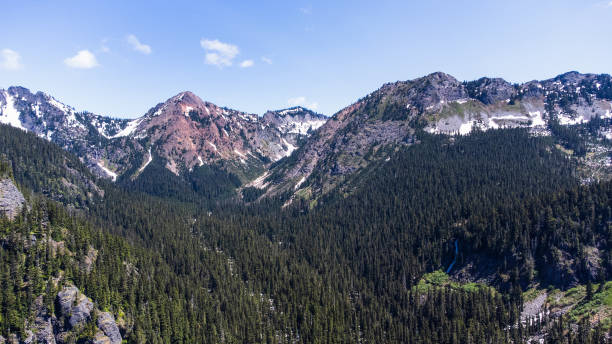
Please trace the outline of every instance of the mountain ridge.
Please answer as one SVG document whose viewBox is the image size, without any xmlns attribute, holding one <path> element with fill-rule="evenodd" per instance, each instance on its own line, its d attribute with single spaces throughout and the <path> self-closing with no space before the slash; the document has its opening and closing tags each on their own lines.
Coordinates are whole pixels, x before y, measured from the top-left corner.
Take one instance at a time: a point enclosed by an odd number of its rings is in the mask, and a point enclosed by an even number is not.
<svg viewBox="0 0 612 344">
<path fill-rule="evenodd" d="M 280 114 L 283 110 L 266 112 L 266 118 L 219 106 L 201 99 L 190 91 L 182 92 L 153 107 L 142 116 L 134 119 L 119 119 L 101 116 L 86 112 L 79 112 L 41 91 L 34 94 L 24 87 L 11 87 L 0 91 L 0 122 L 33 132 L 80 156 L 97 175 L 115 180 L 127 172 L 131 172 L 130 178 L 136 177 L 155 155 L 167 160 L 166 167 L 177 175 L 184 171 L 190 171 L 195 167 L 221 160 L 231 161 L 237 170 L 261 169 L 268 161 L 275 161 L 290 154 L 295 148 L 298 140 L 309 134 L 310 130 L 321 125 L 325 117 L 303 108 L 302 114 L 286 116 Z M 293 131 L 280 128 L 280 124 L 294 126 L 300 130 Z"/>
<path fill-rule="evenodd" d="M 412 80 L 389 82 L 328 118 L 301 106 L 266 112 L 260 116 L 216 105 L 200 98 L 190 91 L 184 91 L 150 108 L 143 116 L 133 119 L 114 119 L 76 110 L 41 92 L 33 94 L 21 86 L 0 90 L 0 121 L 22 129 L 30 130 L 79 156 L 96 175 L 116 180 L 135 180 L 155 160 L 176 176 L 181 177 L 204 165 L 216 166 L 239 177 L 242 184 L 262 189 L 267 196 L 291 193 L 313 186 L 315 194 L 328 192 L 348 176 L 371 163 L 389 157 L 387 147 L 419 143 L 415 135 L 420 129 L 433 134 L 465 135 L 474 130 L 525 127 L 535 135 L 551 135 L 551 124 L 570 125 L 584 123 L 594 118 L 612 118 L 612 79 L 608 74 L 583 74 L 573 71 L 546 80 L 512 84 L 500 78 L 485 77 L 472 81 L 460 81 L 447 73 L 437 72 Z M 600 135 L 610 140 L 612 133 L 604 129 Z"/>
<path fill-rule="evenodd" d="M 513 85 L 503 79 L 483 78 L 469 82 L 461 82 L 448 74 L 438 72 L 413 80 L 388 83 L 333 115 L 296 153 L 296 157 L 282 162 L 267 173 L 266 180 L 257 185 L 266 185 L 266 195 L 271 196 L 289 192 L 294 195 L 305 187 L 314 186 L 315 193 L 326 192 L 343 181 L 344 177 L 369 164 L 371 160 L 387 159 L 388 155 L 383 148 L 391 144 L 414 144 L 416 130 L 423 130 L 432 134 L 466 135 L 476 128 L 480 130 L 521 127 L 527 128 L 535 135 L 551 135 L 550 124 L 571 125 L 585 123 L 596 117 L 607 119 L 612 118 L 612 78 L 607 74 L 584 74 L 569 72 L 548 80 L 532 81 L 518 85 Z M 601 136 L 608 138 L 609 133 L 601 131 Z"/>
</svg>

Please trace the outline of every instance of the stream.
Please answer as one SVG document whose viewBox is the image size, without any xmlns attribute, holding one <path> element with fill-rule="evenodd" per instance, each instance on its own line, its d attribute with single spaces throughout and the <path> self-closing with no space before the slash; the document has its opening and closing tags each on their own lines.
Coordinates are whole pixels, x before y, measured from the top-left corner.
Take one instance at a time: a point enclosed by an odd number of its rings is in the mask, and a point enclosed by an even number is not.
<svg viewBox="0 0 612 344">
<path fill-rule="evenodd" d="M 454 265 L 455 265 L 458 255 L 459 251 L 458 246 L 458 240 L 455 240 L 454 244 L 455 246 L 455 256 L 452 262 L 446 271 L 447 275 L 451 270 Z"/>
</svg>

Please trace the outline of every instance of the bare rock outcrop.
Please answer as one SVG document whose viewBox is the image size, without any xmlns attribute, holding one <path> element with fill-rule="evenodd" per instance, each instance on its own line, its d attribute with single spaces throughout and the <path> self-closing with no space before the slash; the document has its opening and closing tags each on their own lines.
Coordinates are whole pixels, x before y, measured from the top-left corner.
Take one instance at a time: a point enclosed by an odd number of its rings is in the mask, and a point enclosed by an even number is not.
<svg viewBox="0 0 612 344">
<path fill-rule="evenodd" d="M 25 202 L 24 196 L 10 179 L 7 178 L 0 180 L 0 216 L 3 214 L 7 216 L 11 220 L 17 216 L 21 210 Z"/>
<path fill-rule="evenodd" d="M 111 344 L 119 344 L 123 341 L 118 327 L 112 314 L 108 312 L 101 312 L 98 316 L 97 324 L 99 328 L 103 331 L 105 336 L 109 338 Z"/>
<path fill-rule="evenodd" d="M 89 298 L 82 294 L 79 294 L 77 305 L 72 309 L 72 313 L 70 317 L 69 322 L 72 327 L 75 327 L 85 323 L 91 319 L 91 313 L 93 309 L 93 302 Z"/>
</svg>

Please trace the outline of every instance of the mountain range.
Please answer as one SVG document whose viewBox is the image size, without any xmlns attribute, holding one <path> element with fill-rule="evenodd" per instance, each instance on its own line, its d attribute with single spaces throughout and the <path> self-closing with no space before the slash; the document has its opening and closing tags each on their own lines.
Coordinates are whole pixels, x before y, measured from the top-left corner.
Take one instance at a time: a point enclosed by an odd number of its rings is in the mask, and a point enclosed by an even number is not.
<svg viewBox="0 0 612 344">
<path fill-rule="evenodd" d="M 305 137 L 324 123 L 327 117 L 304 108 L 297 107 L 276 111 L 269 111 L 262 117 L 222 107 L 203 101 L 191 92 L 183 92 L 153 107 L 141 117 L 130 120 L 105 117 L 86 112 L 80 112 L 41 92 L 34 94 L 22 87 L 10 87 L 6 90 L 0 90 L 0 122 L 30 131 L 55 143 L 82 158 L 95 174 L 115 180 L 119 177 L 134 178 L 155 158 L 164 160 L 166 168 L 176 175 L 190 171 L 196 166 L 224 161 L 230 165 L 229 169 L 237 172 L 246 179 L 254 171 L 262 169 L 264 165 L 290 155 Z"/>
<path fill-rule="evenodd" d="M 413 80 L 388 83 L 328 118 L 300 106 L 256 115 L 217 106 L 189 92 L 179 93 L 134 119 L 118 119 L 78 111 L 47 94 L 16 87 L 0 90 L 0 313 L 0 343 L 291 343 L 308 342 L 351 343 L 525 342 L 602 343 L 612 339 L 612 77 L 572 72 L 548 80 L 514 84 L 491 78 L 463 82 L 441 72 Z"/>
<path fill-rule="evenodd" d="M 207 165 L 236 176 L 243 187 L 259 189 L 258 196 L 284 195 L 291 198 L 298 194 L 324 194 L 338 185 L 349 175 L 373 162 L 388 158 L 390 146 L 416 144 L 415 131 L 420 130 L 434 134 L 466 135 L 475 130 L 522 127 L 527 128 L 535 135 L 551 135 L 550 124 L 571 125 L 585 123 L 594 118 L 612 118 L 612 82 L 610 76 L 570 72 L 547 80 L 513 84 L 498 78 L 484 78 L 464 83 L 445 73 L 438 72 L 414 80 L 389 83 L 338 112 L 329 118 L 302 107 L 267 112 L 260 116 L 218 106 L 202 99 L 190 92 L 183 92 L 153 107 L 137 119 L 118 119 L 79 111 L 42 92 L 34 94 L 21 86 L 0 90 L 0 122 L 32 132 L 75 154 L 98 176 L 117 180 L 134 180 L 154 161 L 177 176 L 188 176 L 195 168 Z M 600 134 L 607 139 L 612 138 L 612 131 L 603 129 Z M 608 168 L 604 160 L 600 167 Z"/>
</svg>

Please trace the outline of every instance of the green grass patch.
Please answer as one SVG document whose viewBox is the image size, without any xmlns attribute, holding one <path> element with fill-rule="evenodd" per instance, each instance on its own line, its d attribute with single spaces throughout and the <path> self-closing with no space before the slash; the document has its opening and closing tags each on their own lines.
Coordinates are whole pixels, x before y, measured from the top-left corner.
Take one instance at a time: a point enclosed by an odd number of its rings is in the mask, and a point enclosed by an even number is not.
<svg viewBox="0 0 612 344">
<path fill-rule="evenodd" d="M 595 292 L 599 289 L 599 284 L 593 284 L 593 289 L 594 293 L 591 300 L 586 300 L 586 286 L 582 285 L 570 289 L 564 292 L 557 290 L 550 291 L 548 300 L 550 308 L 559 308 L 570 307 L 567 316 L 568 322 L 577 323 L 586 317 L 599 320 L 606 331 L 612 326 L 612 281 L 607 281 L 600 292 Z"/>
<path fill-rule="evenodd" d="M 532 288 L 523 293 L 523 298 L 524 302 L 532 301 L 533 300 L 542 293 L 542 290 L 536 288 Z"/>
<path fill-rule="evenodd" d="M 312 195 L 312 191 L 310 186 L 303 188 L 298 190 L 295 194 L 296 196 L 306 200 L 310 199 Z"/>
<path fill-rule="evenodd" d="M 469 283 L 461 285 L 461 289 L 467 292 L 475 292 L 482 288 L 486 287 L 482 285 L 477 283 L 472 282 L 470 283 Z"/>
<path fill-rule="evenodd" d="M 466 114 L 478 114 L 486 112 L 484 107 L 479 103 L 470 99 L 466 102 L 461 104 L 457 102 L 446 103 L 439 115 L 439 119 L 448 118 L 454 116 L 458 116 L 465 120 Z"/>
<path fill-rule="evenodd" d="M 456 282 L 451 280 L 448 274 L 447 274 L 441 270 L 438 270 L 433 272 L 425 274 L 418 283 L 415 287 L 417 291 L 421 292 L 425 292 L 430 289 L 436 288 L 440 288 L 449 286 L 455 290 L 461 290 L 467 292 L 474 292 L 479 290 L 483 288 L 491 288 L 485 285 L 473 282 L 464 284 Z"/>
<path fill-rule="evenodd" d="M 424 275 L 423 278 L 426 282 L 426 283 L 438 286 L 443 286 L 447 284 L 449 280 L 449 276 L 441 270 L 438 270 L 431 273 Z"/>
<path fill-rule="evenodd" d="M 525 113 L 527 112 L 522 104 L 523 103 L 517 102 L 513 103 L 515 104 L 503 103 L 500 107 L 500 109 L 504 111 L 512 112 L 516 112 Z"/>
</svg>

